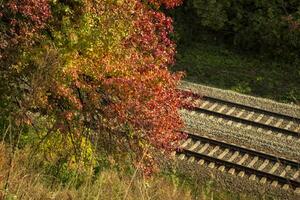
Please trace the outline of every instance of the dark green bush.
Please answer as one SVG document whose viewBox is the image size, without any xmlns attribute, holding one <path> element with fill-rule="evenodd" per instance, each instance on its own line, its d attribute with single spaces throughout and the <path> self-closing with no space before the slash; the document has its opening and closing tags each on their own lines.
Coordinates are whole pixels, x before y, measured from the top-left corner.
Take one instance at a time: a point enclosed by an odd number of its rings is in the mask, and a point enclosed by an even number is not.
<svg viewBox="0 0 300 200">
<path fill-rule="evenodd" d="M 217 33 L 234 45 L 248 50 L 252 50 L 267 53 L 273 56 L 282 56 L 291 61 L 299 57 L 300 53 L 300 0 L 245 0 L 188 0 L 186 3 L 186 9 L 190 9 L 189 15 L 193 15 L 193 20 L 189 20 L 189 24 L 203 32 L 203 29 L 212 31 Z"/>
</svg>

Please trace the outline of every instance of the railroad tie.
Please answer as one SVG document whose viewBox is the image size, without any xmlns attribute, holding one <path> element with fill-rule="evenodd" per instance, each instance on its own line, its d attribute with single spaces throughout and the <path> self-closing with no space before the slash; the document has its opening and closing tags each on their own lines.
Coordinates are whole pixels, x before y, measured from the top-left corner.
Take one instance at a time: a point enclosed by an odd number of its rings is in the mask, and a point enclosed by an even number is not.
<svg viewBox="0 0 300 200">
<path fill-rule="evenodd" d="M 211 162 L 208 166 L 208 167 L 213 169 L 215 167 L 215 163 L 213 162 Z"/>
<path fill-rule="evenodd" d="M 248 165 L 248 167 L 253 167 L 253 165 L 257 162 L 258 158 L 258 156 L 255 156 L 252 160 Z M 257 175 L 252 174 L 249 178 L 251 180 L 255 180 L 256 176 Z"/>
<path fill-rule="evenodd" d="M 269 160 L 267 159 L 266 158 L 262 164 L 262 165 L 257 169 L 261 171 L 262 170 L 269 164 Z"/>
<path fill-rule="evenodd" d="M 219 146 L 215 146 L 215 148 L 209 152 L 208 156 L 213 156 L 214 153 L 218 150 L 219 150 L 220 147 Z"/>
<path fill-rule="evenodd" d="M 214 119 L 214 116 L 212 115 L 208 117 L 210 118 L 208 119 Z"/>
<path fill-rule="evenodd" d="M 244 177 L 245 173 L 244 171 L 240 171 L 238 174 L 239 177 Z"/>
<path fill-rule="evenodd" d="M 221 118 L 220 118 L 216 121 L 221 122 L 225 119 Z"/>
<path fill-rule="evenodd" d="M 195 158 L 195 156 L 194 158 L 193 156 L 189 158 L 188 161 L 189 162 L 191 163 L 194 162 Z"/>
<path fill-rule="evenodd" d="M 277 127 L 281 127 L 280 126 L 283 122 L 284 120 L 283 119 L 279 119 L 275 125 L 273 126 Z"/>
<path fill-rule="evenodd" d="M 268 120 L 264 123 L 267 125 L 269 125 L 272 121 L 272 120 L 275 118 L 271 116 L 272 117 L 268 118 Z"/>
<path fill-rule="evenodd" d="M 241 165 L 248 159 L 249 155 L 247 154 L 245 154 L 238 163 L 240 165 Z M 244 171 L 240 171 L 238 174 L 238 176 L 242 177 L 246 174 L 245 173 Z"/>
<path fill-rule="evenodd" d="M 175 157 L 176 155 L 176 151 L 173 151 L 171 154 L 172 157 Z"/>
<path fill-rule="evenodd" d="M 234 107 L 230 109 L 226 114 L 226 115 L 230 115 L 234 112 L 236 108 Z"/>
<path fill-rule="evenodd" d="M 261 114 L 253 121 L 258 122 L 264 117 L 264 114 Z"/>
<path fill-rule="evenodd" d="M 274 133 L 270 130 L 266 131 L 266 134 L 270 134 Z"/>
<path fill-rule="evenodd" d="M 184 148 L 193 140 L 190 138 L 188 139 L 179 147 Z"/>
<path fill-rule="evenodd" d="M 209 147 L 209 143 L 205 143 L 205 144 L 198 152 L 198 153 L 202 153 Z"/>
<path fill-rule="evenodd" d="M 249 130 L 253 127 L 251 125 L 247 125 L 246 128 L 248 130 Z"/>
<path fill-rule="evenodd" d="M 198 147 L 201 143 L 202 142 L 198 141 L 188 149 L 191 151 L 192 151 Z"/>
<path fill-rule="evenodd" d="M 223 165 L 219 167 L 218 170 L 221 170 L 219 171 L 224 172 L 225 168 L 225 166 Z"/>
<path fill-rule="evenodd" d="M 245 118 L 247 120 L 249 120 L 255 113 L 253 111 L 249 113 Z"/>
<path fill-rule="evenodd" d="M 241 159 L 237 164 L 241 165 L 248 159 L 249 155 L 248 154 L 244 154 L 244 155 Z"/>
<path fill-rule="evenodd" d="M 288 164 L 285 169 L 284 169 L 280 175 L 281 177 L 285 177 L 287 170 L 288 172 L 291 168 L 290 164 L 289 166 Z"/>
<path fill-rule="evenodd" d="M 228 107 L 225 105 L 221 107 L 218 111 L 220 113 L 221 113 Z"/>
<path fill-rule="evenodd" d="M 228 120 L 226 124 L 228 125 L 232 125 L 233 123 L 232 119 L 231 121 L 230 119 L 229 122 Z"/>
<path fill-rule="evenodd" d="M 300 125 L 299 125 L 295 128 L 295 132 L 298 132 L 299 134 L 300 130 Z"/>
<path fill-rule="evenodd" d="M 206 115 L 204 113 L 200 113 L 200 117 L 204 117 Z"/>
<path fill-rule="evenodd" d="M 263 129 L 259 127 L 257 130 L 258 132 L 262 132 L 263 130 Z"/>
<path fill-rule="evenodd" d="M 199 165 L 203 165 L 205 163 L 204 159 L 200 159 L 198 162 Z"/>
<path fill-rule="evenodd" d="M 269 172 L 269 173 L 273 174 L 278 168 L 280 164 L 278 161 L 276 164 L 275 162 L 275 164 L 271 169 Z"/>
<path fill-rule="evenodd" d="M 260 180 L 260 183 L 265 184 L 267 180 L 267 178 L 266 177 L 262 177 Z"/>
<path fill-rule="evenodd" d="M 284 184 L 282 188 L 282 189 L 287 190 L 289 189 L 289 185 L 288 184 Z"/>
<path fill-rule="evenodd" d="M 293 139 L 294 138 L 290 135 L 286 138 L 289 140 Z"/>
<path fill-rule="evenodd" d="M 227 148 L 217 157 L 220 159 L 222 159 L 229 151 L 229 149 Z"/>
<path fill-rule="evenodd" d="M 229 173 L 233 175 L 235 173 L 235 169 L 234 168 L 230 168 L 228 172 Z"/>
<path fill-rule="evenodd" d="M 242 123 L 238 122 L 236 125 L 236 127 L 241 127 L 242 125 Z"/>
<path fill-rule="evenodd" d="M 208 108 L 208 110 L 213 111 L 218 105 L 219 104 L 215 103 L 213 105 Z"/>
<path fill-rule="evenodd" d="M 278 181 L 273 181 L 271 184 L 271 186 L 276 187 L 278 185 Z"/>
<path fill-rule="evenodd" d="M 193 111 L 190 111 L 190 115 L 194 115 L 198 112 Z"/>
<path fill-rule="evenodd" d="M 233 155 L 232 155 L 228 161 L 231 162 L 235 159 L 236 159 L 239 154 L 238 150 L 237 152 L 236 150 Z M 234 168 L 230 168 L 228 172 L 228 173 L 233 174 L 234 174 L 235 170 Z"/>
<path fill-rule="evenodd" d="M 282 136 L 282 133 L 279 133 L 275 136 L 280 137 Z"/>
<path fill-rule="evenodd" d="M 233 155 L 232 155 L 228 161 L 231 162 L 239 155 L 239 152 L 237 151 L 235 151 Z"/>
<path fill-rule="evenodd" d="M 288 129 L 290 129 L 293 124 L 294 124 L 293 121 L 289 121 L 289 123 L 283 128 Z"/>
<path fill-rule="evenodd" d="M 184 160 L 185 156 L 185 154 L 181 154 L 177 157 L 181 160 Z"/>
<path fill-rule="evenodd" d="M 254 174 L 253 174 L 248 178 L 251 180 L 255 180 L 256 179 L 256 175 Z"/>
<path fill-rule="evenodd" d="M 258 156 L 255 156 L 252 160 L 248 165 L 248 167 L 253 167 L 253 165 L 257 162 L 258 158 Z"/>
<path fill-rule="evenodd" d="M 240 117 L 245 111 L 243 108 L 236 116 L 236 117 Z"/>
<path fill-rule="evenodd" d="M 299 177 L 299 170 L 297 171 L 296 172 L 293 176 L 292 179 L 295 180 Z"/>
<path fill-rule="evenodd" d="M 200 108 L 204 108 L 208 103 L 209 105 L 209 101 L 205 101 L 204 103 L 200 105 Z"/>
</svg>

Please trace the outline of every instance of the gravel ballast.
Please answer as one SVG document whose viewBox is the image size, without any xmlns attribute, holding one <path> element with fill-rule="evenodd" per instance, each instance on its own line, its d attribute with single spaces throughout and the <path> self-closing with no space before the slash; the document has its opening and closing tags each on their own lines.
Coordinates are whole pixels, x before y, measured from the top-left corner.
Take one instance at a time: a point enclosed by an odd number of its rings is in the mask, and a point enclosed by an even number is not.
<svg viewBox="0 0 300 200">
<path fill-rule="evenodd" d="M 199 112 L 182 109 L 180 114 L 185 124 L 185 130 L 193 134 L 202 136 L 218 140 L 246 148 L 253 149 L 265 153 L 295 161 L 300 163 L 300 139 L 296 136 L 290 136 L 288 137 L 284 135 L 280 136 L 279 132 L 268 132 L 263 129 L 254 128 L 214 116 Z M 269 197 L 275 197 L 275 199 L 300 199 L 299 194 L 295 194 L 290 190 L 285 190 L 279 187 L 274 187 L 269 184 L 263 184 L 247 179 L 247 175 L 243 178 L 225 172 L 221 172 L 215 168 L 213 169 L 209 168 L 207 164 L 201 165 L 196 162 L 188 162 L 186 159 L 176 162 L 177 169 L 187 176 L 191 176 L 195 180 L 201 182 L 205 185 L 208 180 L 216 183 L 216 189 L 222 189 L 231 191 L 236 193 L 240 193 L 248 194 L 258 199 Z M 200 95 L 216 98 L 256 108 L 278 113 L 296 118 L 300 118 L 300 107 L 296 105 L 279 103 L 271 100 L 241 94 L 232 91 L 219 89 L 183 81 L 181 82 L 180 89 L 191 91 Z M 254 165 L 259 166 L 264 162 L 260 160 Z M 277 169 L 282 172 L 282 165 Z M 224 159 L 230 155 L 228 153 Z M 265 170 L 271 170 L 267 168 Z"/>
<path fill-rule="evenodd" d="M 283 114 L 293 117 L 300 118 L 300 106 L 289 104 L 285 104 L 281 103 L 271 100 L 263 98 L 255 97 L 247 95 L 244 95 L 233 91 L 220 89 L 207 86 L 193 83 L 185 81 L 182 81 L 180 86 L 178 87 L 181 89 L 186 90 L 190 90 L 201 95 L 206 96 L 217 98 L 237 103 L 257 108 L 266 110 Z"/>
<path fill-rule="evenodd" d="M 169 171 L 174 171 L 182 177 L 182 181 L 187 181 L 191 183 L 196 187 L 198 187 L 202 190 L 210 190 L 210 192 L 220 192 L 225 194 L 228 190 L 232 193 L 237 194 L 237 199 L 240 199 L 239 197 L 244 197 L 242 199 L 256 200 L 267 199 L 275 199 L 296 200 L 300 199 L 300 195 L 289 189 L 287 190 L 283 189 L 280 187 L 273 187 L 270 183 L 264 184 L 260 183 L 258 179 L 254 180 L 249 180 L 249 176 L 245 175 L 243 178 L 239 177 L 236 172 L 234 175 L 227 173 L 228 169 L 222 172 L 216 167 L 212 168 L 208 167 L 208 163 L 206 162 L 202 165 L 199 164 L 197 160 L 191 162 L 186 159 L 182 160 L 177 159 L 173 159 L 169 160 L 162 160 L 162 166 Z M 194 198 L 197 199 L 202 199 L 200 194 Z"/>
<path fill-rule="evenodd" d="M 240 127 L 233 126 L 223 122 L 219 122 L 217 118 L 211 118 L 207 115 L 198 113 L 199 112 L 185 110 L 181 110 L 181 115 L 185 123 L 187 130 L 193 133 L 224 141 L 235 144 L 239 146 L 244 146 L 248 148 L 253 148 L 259 151 L 261 151 L 294 160 L 300 162 L 300 142 L 298 141 L 288 139 L 284 137 L 279 137 L 275 134 L 267 134 L 249 129 L 243 129 Z"/>
</svg>

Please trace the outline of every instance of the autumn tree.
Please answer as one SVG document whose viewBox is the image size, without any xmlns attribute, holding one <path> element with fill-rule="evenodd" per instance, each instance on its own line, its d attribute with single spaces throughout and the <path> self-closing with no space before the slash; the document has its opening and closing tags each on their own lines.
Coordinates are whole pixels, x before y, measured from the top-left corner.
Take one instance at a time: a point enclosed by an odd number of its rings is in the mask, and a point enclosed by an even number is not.
<svg viewBox="0 0 300 200">
<path fill-rule="evenodd" d="M 163 6 L 167 8 L 173 8 L 182 4 L 183 2 L 183 0 L 148 0 L 145 2 L 149 2 L 148 3 L 153 5 L 157 7 Z"/>
<path fill-rule="evenodd" d="M 0 11 L 1 21 L 1 69 L 0 73 L 1 85 L 1 121 L 5 124 L 5 119 L 10 116 L 15 127 L 34 127 L 42 139 L 57 133 L 70 138 L 75 152 L 80 151 L 83 138 L 92 144 L 96 143 L 106 151 L 113 152 L 132 152 L 135 160 L 144 160 L 143 170 L 149 174 L 154 167 L 152 153 L 158 150 L 170 152 L 178 146 L 178 141 L 184 137 L 179 131 L 183 125 L 178 112 L 183 105 L 182 96 L 176 89 L 182 75 L 178 73 L 172 73 L 167 69 L 174 63 L 175 45 L 169 35 L 173 32 L 172 19 L 158 10 L 153 10 L 149 4 L 163 5 L 169 8 L 178 5 L 182 2 L 171 0 L 141 2 L 137 0 L 129 0 L 113 1 L 109 0 L 93 1 L 81 1 L 13 0 L 5 2 Z M 48 121 L 40 127 L 41 116 Z"/>
</svg>

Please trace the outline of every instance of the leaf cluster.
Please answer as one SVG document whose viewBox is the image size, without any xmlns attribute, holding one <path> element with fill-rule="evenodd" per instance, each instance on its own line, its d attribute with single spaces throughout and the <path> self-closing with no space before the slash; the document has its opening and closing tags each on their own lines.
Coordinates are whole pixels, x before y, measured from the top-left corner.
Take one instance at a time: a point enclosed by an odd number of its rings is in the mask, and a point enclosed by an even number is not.
<svg viewBox="0 0 300 200">
<path fill-rule="evenodd" d="M 60 134 L 59 141 L 65 141 L 68 147 L 73 146 L 74 152 L 79 151 L 83 138 L 103 152 L 103 150 L 111 154 L 118 152 L 128 152 L 132 155 L 134 164 L 140 165 L 139 159 L 146 164 L 141 166 L 146 173 L 151 173 L 154 168 L 153 153 L 159 149 L 169 153 L 176 148 L 179 140 L 185 137 L 179 131 L 183 125 L 177 110 L 182 106 L 182 97 L 176 89 L 182 75 L 178 73 L 172 73 L 167 69 L 174 63 L 175 45 L 169 36 L 173 31 L 171 18 L 165 16 L 162 12 L 153 10 L 145 4 L 137 0 L 113 1 L 109 0 L 93 1 L 51 1 L 41 0 L 34 3 L 28 0 L 22 1 L 26 8 L 34 7 L 33 13 L 44 13 L 44 8 L 48 8 L 47 17 L 37 16 L 33 19 L 29 17 L 26 22 L 34 29 L 31 37 L 22 34 L 18 37 L 30 42 L 30 46 L 20 42 L 9 48 L 13 51 L 17 48 L 23 49 L 12 54 L 7 54 L 0 72 L 3 91 L 2 102 L 6 102 L 1 109 L 6 110 L 1 116 L 11 116 L 15 127 L 36 127 L 37 134 L 40 130 L 36 125 L 41 117 L 46 117 L 52 119 L 43 137 L 51 139 L 43 146 L 55 146 L 51 135 Z M 7 23 L 1 33 L 9 31 Z M 3 48 L 4 53 L 8 52 L 8 48 Z M 44 4 L 40 8 L 38 2 Z M 10 0 L 7 4 L 15 2 Z"/>
<path fill-rule="evenodd" d="M 255 0 L 243 0 L 239 1 L 229 0 L 192 0 L 187 2 L 186 8 L 190 9 L 190 13 L 187 15 L 191 15 L 195 23 L 191 23 L 193 27 L 199 26 L 203 29 L 209 30 L 217 33 L 222 36 L 225 40 L 236 46 L 244 49 L 257 51 L 261 53 L 282 57 L 290 61 L 294 61 L 299 58 L 300 36 L 299 26 L 300 16 L 300 2 L 296 0 L 289 0 L 285 1 L 279 0 L 273 1 L 263 0 L 259 1 Z"/>
</svg>

